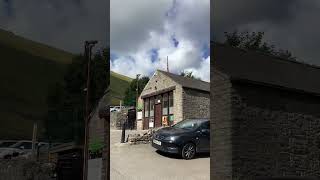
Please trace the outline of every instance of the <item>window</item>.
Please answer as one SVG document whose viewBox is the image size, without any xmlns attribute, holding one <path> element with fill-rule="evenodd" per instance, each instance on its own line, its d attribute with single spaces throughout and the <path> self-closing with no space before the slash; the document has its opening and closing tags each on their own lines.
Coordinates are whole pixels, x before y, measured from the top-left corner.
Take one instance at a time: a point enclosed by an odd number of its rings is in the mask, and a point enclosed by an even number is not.
<svg viewBox="0 0 320 180">
<path fill-rule="evenodd" d="M 156 103 L 155 104 L 161 103 L 161 99 L 162 99 L 161 95 L 158 95 L 156 98 Z"/>
<path fill-rule="evenodd" d="M 205 122 L 201 125 L 202 129 L 205 129 L 210 130 L 210 123 L 211 122 L 207 121 Z"/>
<path fill-rule="evenodd" d="M 197 120 L 184 120 L 179 122 L 173 126 L 174 128 L 183 129 L 188 129 L 190 130 L 198 128 L 200 126 L 200 122 Z"/>
<path fill-rule="evenodd" d="M 144 109 L 145 115 L 145 117 L 149 117 L 149 98 L 146 98 L 145 100 L 145 104 L 144 108 L 145 110 Z"/>
<path fill-rule="evenodd" d="M 11 142 L 7 141 L 9 142 L 4 142 L 0 144 L 0 148 L 3 147 L 8 147 L 12 145 L 18 143 L 15 141 L 9 141 Z"/>
<path fill-rule="evenodd" d="M 14 146 L 12 147 L 15 148 L 19 148 L 28 149 L 32 149 L 32 142 L 21 142 L 23 143 L 18 143 Z"/>
<path fill-rule="evenodd" d="M 154 117 L 154 97 L 153 97 L 151 98 L 150 99 L 150 117 Z"/>
<path fill-rule="evenodd" d="M 163 113 L 162 111 L 163 115 L 168 115 L 168 94 L 164 94 L 163 97 L 163 106 L 162 110 L 163 108 Z"/>
<path fill-rule="evenodd" d="M 173 92 L 170 92 L 169 95 L 169 114 L 173 114 L 174 111 L 173 107 L 174 108 L 173 104 L 174 106 L 173 101 Z"/>
</svg>

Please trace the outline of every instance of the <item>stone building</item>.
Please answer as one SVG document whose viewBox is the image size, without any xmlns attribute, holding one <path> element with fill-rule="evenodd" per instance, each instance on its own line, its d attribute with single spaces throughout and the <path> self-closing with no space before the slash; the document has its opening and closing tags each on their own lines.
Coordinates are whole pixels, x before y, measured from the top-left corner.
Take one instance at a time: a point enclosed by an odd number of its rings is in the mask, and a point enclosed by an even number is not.
<svg viewBox="0 0 320 180">
<path fill-rule="evenodd" d="M 143 104 L 143 112 L 142 119 L 137 119 L 137 129 L 148 129 L 154 127 L 159 127 L 174 124 L 182 120 L 192 118 L 209 118 L 210 83 L 203 81 L 185 77 L 160 70 L 157 70 L 146 85 L 139 98 L 139 103 Z"/>
<path fill-rule="evenodd" d="M 320 177 L 320 68 L 315 66 L 273 57 L 260 53 L 234 48 L 219 44 L 213 44 L 213 51 L 214 59 L 211 64 L 211 129 L 211 179 L 254 179 L 258 177 L 301 176 L 315 176 Z"/>
</svg>

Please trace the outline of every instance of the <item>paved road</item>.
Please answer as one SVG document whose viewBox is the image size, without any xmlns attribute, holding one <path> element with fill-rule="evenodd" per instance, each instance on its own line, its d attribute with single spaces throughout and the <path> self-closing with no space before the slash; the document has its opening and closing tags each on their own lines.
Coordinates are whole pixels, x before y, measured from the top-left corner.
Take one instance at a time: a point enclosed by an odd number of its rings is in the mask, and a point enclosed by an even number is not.
<svg viewBox="0 0 320 180">
<path fill-rule="evenodd" d="M 92 159 L 88 160 L 88 180 L 101 180 L 101 173 L 102 163 L 102 159 L 100 158 L 96 158 L 98 159 Z"/>
<path fill-rule="evenodd" d="M 198 158 L 190 160 L 184 160 L 177 156 L 169 155 L 157 152 L 150 144 L 143 144 L 135 145 L 123 144 L 119 143 L 121 136 L 121 131 L 117 130 L 111 130 L 110 134 L 111 136 L 111 157 L 110 155 L 111 163 L 111 167 L 110 171 L 112 180 L 181 180 L 195 180 L 193 179 L 202 180 L 209 180 L 210 174 L 210 158 L 206 155 L 198 156 Z M 128 133 L 135 133 L 135 131 L 125 131 Z"/>
</svg>

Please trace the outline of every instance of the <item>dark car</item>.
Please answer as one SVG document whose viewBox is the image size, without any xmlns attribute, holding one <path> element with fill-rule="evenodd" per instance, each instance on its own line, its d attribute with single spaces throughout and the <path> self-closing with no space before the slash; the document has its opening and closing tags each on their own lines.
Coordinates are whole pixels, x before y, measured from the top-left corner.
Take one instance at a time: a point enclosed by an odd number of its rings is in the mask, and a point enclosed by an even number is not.
<svg viewBox="0 0 320 180">
<path fill-rule="evenodd" d="M 194 158 L 195 154 L 201 152 L 210 152 L 210 123 L 208 119 L 187 119 L 180 122 L 170 127 L 167 127 L 160 129 L 153 134 L 152 141 L 152 146 L 160 151 L 170 153 L 179 154 L 185 159 L 190 159 Z"/>
</svg>

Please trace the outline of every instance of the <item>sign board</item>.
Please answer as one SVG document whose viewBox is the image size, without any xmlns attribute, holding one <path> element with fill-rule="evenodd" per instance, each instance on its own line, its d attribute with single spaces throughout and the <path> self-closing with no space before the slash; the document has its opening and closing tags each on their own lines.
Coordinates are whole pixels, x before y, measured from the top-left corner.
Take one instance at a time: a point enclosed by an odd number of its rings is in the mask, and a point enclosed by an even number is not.
<svg viewBox="0 0 320 180">
<path fill-rule="evenodd" d="M 142 110 L 141 112 L 137 112 L 137 119 L 140 120 L 142 119 Z"/>
<path fill-rule="evenodd" d="M 164 126 L 168 126 L 168 120 L 167 116 L 163 116 L 162 119 L 162 125 Z"/>
<path fill-rule="evenodd" d="M 154 122 L 149 122 L 149 128 L 153 128 L 154 126 Z"/>
</svg>

